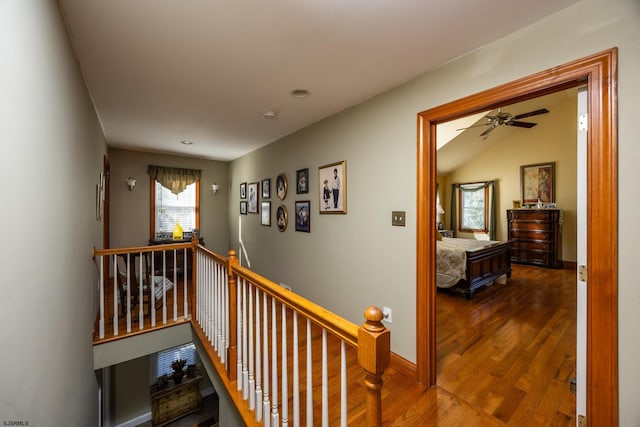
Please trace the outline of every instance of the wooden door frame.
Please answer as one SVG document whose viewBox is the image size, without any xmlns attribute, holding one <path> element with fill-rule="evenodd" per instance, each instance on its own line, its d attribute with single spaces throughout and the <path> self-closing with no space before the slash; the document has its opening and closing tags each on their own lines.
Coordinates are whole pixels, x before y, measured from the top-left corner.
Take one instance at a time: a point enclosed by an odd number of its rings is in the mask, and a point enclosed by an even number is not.
<svg viewBox="0 0 640 427">
<path fill-rule="evenodd" d="M 429 387 L 436 384 L 436 328 L 435 239 L 436 149 L 436 128 L 438 124 L 475 113 L 537 97 L 572 87 L 587 85 L 588 106 L 587 169 L 587 257 L 588 273 L 587 296 L 587 415 L 590 425 L 618 425 L 618 194 L 617 171 L 617 47 L 428 110 L 418 113 L 417 134 L 417 276 L 416 280 L 417 326 L 416 380 Z"/>
</svg>

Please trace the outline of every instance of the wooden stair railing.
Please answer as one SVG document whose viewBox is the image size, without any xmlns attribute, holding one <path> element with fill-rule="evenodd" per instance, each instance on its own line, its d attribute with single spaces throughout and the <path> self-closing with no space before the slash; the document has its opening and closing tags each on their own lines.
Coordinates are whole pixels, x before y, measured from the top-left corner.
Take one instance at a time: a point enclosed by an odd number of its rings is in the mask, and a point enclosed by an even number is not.
<svg viewBox="0 0 640 427">
<path fill-rule="evenodd" d="M 204 344 L 231 397 L 247 425 L 280 426 L 319 423 L 323 425 L 358 425 L 379 426 L 382 422 L 381 394 L 382 376 L 390 361 L 390 332 L 381 324 L 382 314 L 380 308 L 370 307 L 364 312 L 366 322 L 360 327 L 303 298 L 267 279 L 239 265 L 235 252 L 230 250 L 228 260 L 197 244 L 193 264 L 196 272 L 194 329 Z M 353 370 L 358 363 L 364 370 Z"/>
</svg>

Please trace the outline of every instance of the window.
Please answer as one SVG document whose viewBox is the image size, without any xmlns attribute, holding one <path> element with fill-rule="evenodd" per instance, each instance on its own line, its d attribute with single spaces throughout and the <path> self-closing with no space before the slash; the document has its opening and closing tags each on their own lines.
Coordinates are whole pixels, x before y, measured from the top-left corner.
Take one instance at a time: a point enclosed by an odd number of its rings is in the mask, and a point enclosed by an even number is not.
<svg viewBox="0 0 640 427">
<path fill-rule="evenodd" d="M 189 232 L 195 229 L 199 229 L 199 180 L 187 186 L 186 189 L 177 195 L 174 194 L 168 189 L 152 178 L 151 217 L 152 228 L 151 233 L 151 238 L 170 238 L 176 224 L 179 223 L 183 230 Z"/>
<path fill-rule="evenodd" d="M 459 198 L 459 204 L 460 208 L 458 222 L 460 231 L 469 232 L 488 232 L 488 196 L 489 188 L 483 182 L 476 184 L 466 184 L 460 185 Z"/>
<path fill-rule="evenodd" d="M 197 354 L 194 343 L 191 343 L 175 347 L 158 352 L 151 356 L 150 364 L 151 366 L 151 380 L 153 384 L 160 376 L 166 374 L 171 376 L 173 372 L 171 365 L 172 362 L 179 359 L 187 360 L 186 365 L 190 365 L 197 364 L 199 360 Z"/>
</svg>

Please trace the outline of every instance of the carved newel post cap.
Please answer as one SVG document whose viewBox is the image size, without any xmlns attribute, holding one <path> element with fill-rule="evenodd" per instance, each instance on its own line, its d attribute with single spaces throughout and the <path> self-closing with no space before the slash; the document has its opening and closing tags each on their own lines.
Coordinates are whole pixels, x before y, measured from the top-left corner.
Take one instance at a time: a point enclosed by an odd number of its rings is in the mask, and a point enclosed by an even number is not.
<svg viewBox="0 0 640 427">
<path fill-rule="evenodd" d="M 364 312 L 364 316 L 366 320 L 364 327 L 367 330 L 371 332 L 379 332 L 385 329 L 381 321 L 384 317 L 381 309 L 375 306 L 369 306 Z"/>
</svg>

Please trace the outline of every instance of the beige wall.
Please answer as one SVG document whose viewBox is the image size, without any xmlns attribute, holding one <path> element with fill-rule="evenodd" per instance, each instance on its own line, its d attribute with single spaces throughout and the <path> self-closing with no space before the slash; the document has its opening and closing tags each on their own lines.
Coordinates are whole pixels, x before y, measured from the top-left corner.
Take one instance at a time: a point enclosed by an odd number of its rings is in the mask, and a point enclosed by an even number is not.
<svg viewBox="0 0 640 427">
<path fill-rule="evenodd" d="M 494 144 L 486 144 L 488 148 L 480 154 L 451 173 L 447 176 L 449 197 L 445 201 L 446 211 L 450 213 L 450 186 L 454 183 L 459 183 L 496 180 L 497 240 L 507 241 L 507 229 L 506 210 L 512 208 L 512 201 L 521 199 L 520 180 L 520 165 L 555 162 L 556 176 L 555 192 L 557 205 L 563 212 L 561 260 L 576 262 L 577 218 L 576 208 L 577 162 L 576 144 L 577 140 L 577 91 L 573 91 L 572 96 L 559 103 L 549 107 L 550 113 L 543 116 L 537 116 L 535 121 L 540 125 L 529 129 L 517 129 L 510 133 L 510 138 L 500 139 L 497 129 L 490 138 L 497 138 Z M 491 142 L 478 139 L 478 143 Z"/>
<path fill-rule="evenodd" d="M 102 222 L 96 220 L 95 194 L 106 146 L 91 102 L 74 58 L 56 2 L 8 0 L 0 3 L 0 141 L 0 156 L 3 160 L 0 174 L 5 202 L 0 214 L 7 243 L 0 248 L 0 284 L 2 296 L 0 300 L 0 364 L 4 367 L 0 389 L 0 419 L 4 422 L 19 421 L 33 426 L 98 425 L 98 387 L 93 368 L 92 333 L 95 317 L 97 270 L 91 258 L 91 249 L 102 245 Z"/>
<path fill-rule="evenodd" d="M 227 219 L 229 190 L 228 181 L 228 163 L 226 162 L 110 148 L 108 152 L 111 169 L 111 197 L 110 201 L 111 225 L 111 247 L 145 246 L 149 241 L 150 203 L 150 179 L 146 168 L 149 164 L 164 166 L 197 169 L 202 169 L 200 201 L 200 230 L 206 246 L 220 253 L 225 253 L 228 249 L 228 226 Z M 125 180 L 132 175 L 137 181 L 133 191 L 129 191 Z M 210 188 L 214 182 L 221 186 L 215 197 Z"/>
<path fill-rule="evenodd" d="M 636 0 L 586 0 L 430 72 L 404 85 L 234 161 L 230 169 L 231 193 L 229 214 L 231 246 L 238 246 L 238 186 L 240 182 L 254 181 L 284 172 L 291 178 L 297 168 L 308 167 L 312 170 L 309 196 L 289 195 L 283 204 L 292 212 L 294 200 L 312 199 L 311 233 L 297 233 L 291 227 L 283 234 L 274 228 L 260 227 L 257 215 L 243 217 L 243 238 L 255 269 L 357 323 L 362 321 L 361 311 L 369 304 L 393 308 L 392 347 L 395 352 L 410 360 L 415 360 L 415 270 L 416 114 L 420 111 L 613 47 L 619 47 L 619 188 L 620 192 L 619 235 L 620 391 L 621 425 L 640 425 L 640 407 L 635 403 L 640 377 L 640 367 L 636 362 L 640 352 L 640 339 L 635 326 L 640 323 L 640 289 L 636 285 L 633 254 L 640 252 L 640 240 L 634 224 L 640 213 L 636 187 L 640 179 L 640 151 L 635 123 L 640 115 L 640 107 L 635 101 L 640 88 L 635 76 L 640 68 L 640 6 Z M 317 210 L 317 166 L 341 160 L 348 162 L 348 215 L 318 215 Z M 391 227 L 391 210 L 407 210 L 407 227 Z M 559 185 L 564 185 L 576 173 L 562 160 L 558 170 Z M 549 156 L 532 146 L 526 162 L 549 161 Z M 573 200 L 557 200 L 563 206 L 575 205 Z M 519 194 L 506 187 L 508 193 Z"/>
</svg>

